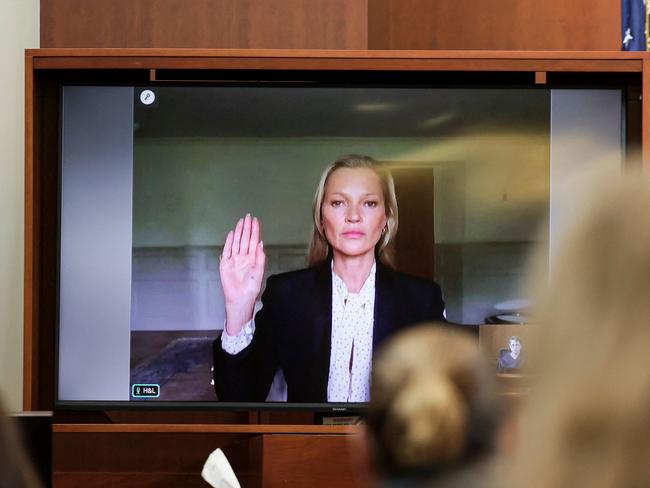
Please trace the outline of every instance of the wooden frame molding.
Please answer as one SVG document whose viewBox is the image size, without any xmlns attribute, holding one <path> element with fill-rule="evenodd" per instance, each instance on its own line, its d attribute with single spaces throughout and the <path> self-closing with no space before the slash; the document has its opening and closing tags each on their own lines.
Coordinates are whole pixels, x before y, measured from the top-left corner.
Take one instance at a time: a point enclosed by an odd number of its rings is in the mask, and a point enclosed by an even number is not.
<svg viewBox="0 0 650 488">
<path fill-rule="evenodd" d="M 99 49 L 51 48 L 27 50 L 26 55 L 33 58 L 33 69 L 253 69 L 340 70 L 398 70 L 465 71 L 523 71 L 538 72 L 542 71 L 593 72 L 641 72 L 644 53 L 618 52 L 485 51 L 397 51 L 321 50 L 284 50 L 198 49 Z"/>
</svg>

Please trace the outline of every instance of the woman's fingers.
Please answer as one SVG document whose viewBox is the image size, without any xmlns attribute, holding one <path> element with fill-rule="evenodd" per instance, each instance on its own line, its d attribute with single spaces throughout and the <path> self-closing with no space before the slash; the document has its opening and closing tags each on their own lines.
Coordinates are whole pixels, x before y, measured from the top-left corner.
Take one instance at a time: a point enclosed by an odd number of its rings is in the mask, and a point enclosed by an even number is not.
<svg viewBox="0 0 650 488">
<path fill-rule="evenodd" d="M 253 218 L 251 224 L 251 233 L 250 242 L 248 248 L 248 253 L 252 255 L 256 253 L 259 242 L 260 236 L 260 224 L 257 218 Z"/>
<path fill-rule="evenodd" d="M 222 254 L 222 258 L 229 258 L 231 257 L 233 241 L 233 232 L 232 230 L 228 232 L 226 240 L 224 246 Z"/>
<path fill-rule="evenodd" d="M 243 225 L 243 219 L 239 219 L 236 225 L 234 232 L 232 250 L 232 255 L 239 254 L 240 250 L 240 244 L 242 235 Z"/>
<path fill-rule="evenodd" d="M 247 213 L 244 219 L 242 235 L 240 246 L 240 254 L 249 254 L 249 244 L 251 236 L 251 216 Z"/>
<path fill-rule="evenodd" d="M 257 246 L 255 253 L 255 265 L 256 267 L 261 269 L 262 273 L 263 274 L 265 266 L 266 255 L 265 255 L 263 247 L 263 241 L 259 241 L 259 243 Z"/>
<path fill-rule="evenodd" d="M 253 218 L 249 213 L 244 218 L 240 218 L 237 223 L 234 230 L 230 231 L 227 236 L 222 255 L 222 257 L 229 257 L 240 254 L 253 256 L 256 254 L 258 245 L 260 241 L 260 224 L 258 218 Z"/>
</svg>

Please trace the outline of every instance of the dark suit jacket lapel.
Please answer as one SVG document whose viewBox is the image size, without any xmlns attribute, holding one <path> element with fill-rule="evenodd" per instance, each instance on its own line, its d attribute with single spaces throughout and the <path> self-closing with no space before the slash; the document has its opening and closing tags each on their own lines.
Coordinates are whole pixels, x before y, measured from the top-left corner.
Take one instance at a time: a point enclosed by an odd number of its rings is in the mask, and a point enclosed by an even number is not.
<svg viewBox="0 0 650 488">
<path fill-rule="evenodd" d="M 324 396 L 323 401 L 327 401 L 327 387 L 329 375 L 332 322 L 332 280 L 331 265 L 329 259 L 314 269 L 316 273 L 312 298 L 313 308 L 312 307 L 313 321 L 307 323 L 314 324 L 313 335 L 313 339 L 318 348 L 319 362 L 318 372 L 319 378 L 315 379 L 317 385 L 320 385 L 321 392 Z"/>
<path fill-rule="evenodd" d="M 394 291 L 395 286 L 394 279 L 390 270 L 379 261 L 377 261 L 375 283 L 374 325 L 373 330 L 373 351 L 377 348 L 385 338 L 391 334 L 396 325 L 396 311 Z"/>
</svg>

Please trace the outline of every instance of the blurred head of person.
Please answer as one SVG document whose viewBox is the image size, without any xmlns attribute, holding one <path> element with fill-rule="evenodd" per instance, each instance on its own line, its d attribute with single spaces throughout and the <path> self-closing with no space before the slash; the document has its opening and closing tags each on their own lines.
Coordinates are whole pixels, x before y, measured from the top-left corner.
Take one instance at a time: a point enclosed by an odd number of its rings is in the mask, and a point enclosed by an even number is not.
<svg viewBox="0 0 650 488">
<path fill-rule="evenodd" d="M 493 450 L 500 414 L 492 371 L 481 354 L 475 336 L 441 324 L 422 324 L 396 334 L 377 354 L 373 366 L 370 406 L 367 417 L 367 426 L 371 455 L 379 475 L 384 478 L 414 478 L 433 479 L 446 477 L 486 459 Z"/>
<path fill-rule="evenodd" d="M 646 486 L 650 478 L 650 359 L 650 181 L 638 175 L 610 178 L 605 184 L 593 187 L 594 202 L 577 217 L 550 267 L 550 276 L 541 270 L 537 279 L 538 311 L 539 324 L 537 338 L 533 346 L 533 364 L 539 380 L 530 398 L 522 424 L 519 455 L 513 475 L 512 485 L 549 487 L 570 486 L 608 487 L 621 486 Z"/>
</svg>

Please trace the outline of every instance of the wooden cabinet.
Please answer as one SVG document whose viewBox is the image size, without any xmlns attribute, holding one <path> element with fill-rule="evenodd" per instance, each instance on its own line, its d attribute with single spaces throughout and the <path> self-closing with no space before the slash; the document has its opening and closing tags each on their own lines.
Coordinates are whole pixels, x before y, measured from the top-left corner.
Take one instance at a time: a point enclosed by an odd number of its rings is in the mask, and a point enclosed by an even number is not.
<svg viewBox="0 0 650 488">
<path fill-rule="evenodd" d="M 353 426 L 197 424 L 55 424 L 53 428 L 53 487 L 95 487 L 120 485 L 138 487 L 207 486 L 200 476 L 203 464 L 211 452 L 218 447 L 223 448 L 243 487 L 309 486 L 313 487 L 346 486 L 362 487 L 373 485 L 359 452 L 361 429 Z"/>
</svg>

